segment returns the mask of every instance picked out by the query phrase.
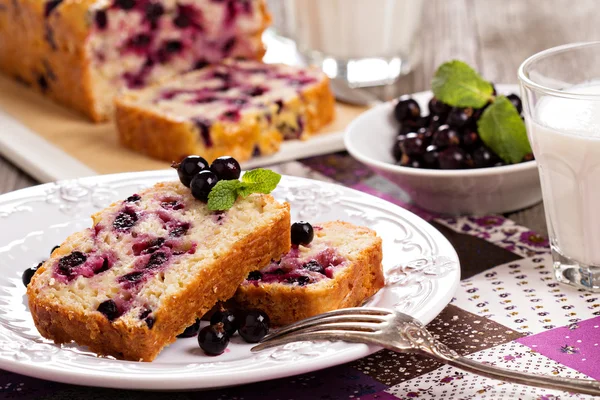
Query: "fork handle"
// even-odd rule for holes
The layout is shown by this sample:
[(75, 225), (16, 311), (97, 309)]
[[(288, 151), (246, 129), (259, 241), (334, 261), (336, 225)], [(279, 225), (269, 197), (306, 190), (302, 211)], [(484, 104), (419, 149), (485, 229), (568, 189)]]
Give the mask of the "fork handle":
[(498, 367), (488, 364), (477, 362), (465, 357), (461, 356), (440, 342), (435, 341), (435, 344), (429, 343), (429, 346), (421, 346), (420, 349), (423, 353), (445, 363), (471, 373), (486, 377), (500, 380), (512, 383), (559, 390), (596, 396), (600, 396), (600, 381), (569, 378), (540, 375), (514, 371)]

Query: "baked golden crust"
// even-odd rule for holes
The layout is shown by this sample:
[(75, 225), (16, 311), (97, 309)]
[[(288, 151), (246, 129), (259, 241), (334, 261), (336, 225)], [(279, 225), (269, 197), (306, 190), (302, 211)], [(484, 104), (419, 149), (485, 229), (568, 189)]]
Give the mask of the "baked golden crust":
[[(385, 285), (382, 267), (382, 240), (377, 236), (372, 244), (362, 249), (344, 270), (340, 271), (325, 284), (320, 283), (303, 286), (278, 284), (244, 284), (239, 287), (234, 297), (234, 301), (243, 309), (256, 308), (262, 310), (268, 314), (273, 325), (286, 325), (313, 316), (340, 308), (360, 306), (364, 300), (374, 294)], [(321, 225), (325, 228), (330, 224), (342, 224), (347, 226), (348, 231), (359, 229), (361, 233), (376, 236), (373, 231), (347, 223), (337, 221)]]
[(121, 144), (137, 152), (169, 162), (178, 161), (191, 154), (200, 154), (210, 162), (220, 156), (229, 155), (240, 161), (245, 161), (251, 157), (254, 145), (257, 141), (260, 133), (257, 124), (241, 121), (238, 125), (215, 123), (210, 129), (211, 147), (205, 145), (199, 128), (189, 121), (178, 121), (174, 119), (167, 118), (143, 108), (133, 106), (117, 99), (116, 104), (115, 120)]
[[(243, 119), (236, 124), (215, 122), (210, 129), (211, 146), (207, 146), (198, 128), (188, 120), (165, 115), (135, 103), (132, 96), (127, 93), (115, 99), (116, 122), (120, 143), (126, 147), (148, 156), (166, 161), (177, 161), (191, 154), (198, 154), (209, 160), (226, 155), (231, 155), (241, 162), (249, 160), (257, 150), (260, 155), (268, 155), (277, 152), (284, 139), (283, 135), (274, 124), (269, 123), (264, 116)], [(285, 103), (285, 111), (277, 117), (283, 121), (288, 120), (295, 124), (298, 119), (303, 120), (305, 125), (300, 139), (307, 140), (335, 118), (335, 100), (330, 88), (328, 78), (324, 77), (319, 83), (310, 87), (297, 97)], [(156, 84), (155, 88), (160, 88), (162, 84)]]
[[(39, 0), (0, 0), (0, 70), (54, 100), (84, 114), (94, 122), (101, 122), (112, 118), (114, 108), (113, 97), (121, 88), (109, 82), (101, 82), (105, 79), (93, 68), (88, 42), (92, 29), (94, 8), (105, 8), (106, 5), (95, 0), (64, 0), (45, 18), (44, 13), (46, 2)], [(271, 19), (264, 0), (260, 0), (258, 9), (261, 14), (261, 26), (259, 31), (249, 35), (249, 42), (254, 43), (255, 51), (251, 58), (261, 60), (266, 50), (261, 43), (262, 32), (269, 26)]]
[[(265, 265), (273, 259), (277, 259), (290, 248), (290, 226), (289, 203), (282, 206), (274, 223), (264, 225), (250, 236), (238, 241), (228, 251), (225, 256), (219, 258), (192, 281), (175, 294), (165, 300), (162, 306), (155, 311), (155, 322), (151, 329), (144, 324), (132, 325), (119, 317), (112, 322), (98, 312), (85, 312), (74, 309), (63, 302), (57, 302), (38, 294), (42, 282), (37, 282), (40, 276), (49, 266), (46, 262), (34, 276), (27, 289), (30, 310), (36, 327), (43, 336), (59, 343), (74, 341), (101, 355), (109, 355), (121, 359), (135, 361), (152, 361), (165, 346), (175, 341), (177, 335), (212, 308), (219, 301), (224, 301), (232, 297), (239, 285), (251, 270), (255, 269), (257, 265)], [(67, 255), (70, 251), (68, 246), (62, 246), (55, 251), (54, 258)], [(76, 233), (67, 239), (66, 243), (75, 240), (80, 233)], [(271, 203), (276, 201), (270, 196), (265, 196), (265, 201)]]

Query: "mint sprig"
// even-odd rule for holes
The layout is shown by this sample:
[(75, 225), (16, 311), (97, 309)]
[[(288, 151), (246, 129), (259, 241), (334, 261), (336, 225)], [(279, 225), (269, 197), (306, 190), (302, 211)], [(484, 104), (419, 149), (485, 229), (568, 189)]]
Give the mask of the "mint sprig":
[(484, 144), (499, 156), (505, 163), (520, 163), (526, 155), (533, 152), (527, 137), (525, 125), (514, 105), (504, 96), (494, 96), (492, 84), (485, 80), (467, 64), (461, 61), (454, 60), (443, 64), (437, 69), (431, 84), (434, 96), (439, 100), (453, 107), (467, 108), (481, 108), (488, 105), (477, 123), (479, 135)]
[(211, 191), (208, 198), (208, 209), (212, 211), (222, 211), (230, 209), (233, 205), (238, 197), (244, 198), (253, 193), (262, 193), (267, 194), (276, 188), (281, 179), (281, 175), (267, 169), (258, 168), (247, 172), (243, 175), (241, 181), (237, 180), (229, 180), (219, 181)]
[(491, 84), (485, 80), (474, 70), (467, 64), (458, 60), (443, 63), (437, 70), (431, 82), (432, 90), (436, 98), (444, 103), (448, 104), (455, 107), (465, 107), (480, 108), (486, 105), (489, 101), (493, 99), (493, 88)]
[(519, 114), (514, 106), (506, 96), (498, 96), (492, 104), (486, 108), (478, 122), (478, 129), (479, 135), (482, 141), (503, 160), (508, 163), (518, 163), (522, 161), (526, 155), (532, 153), (532, 149), (528, 140), (525, 126)]

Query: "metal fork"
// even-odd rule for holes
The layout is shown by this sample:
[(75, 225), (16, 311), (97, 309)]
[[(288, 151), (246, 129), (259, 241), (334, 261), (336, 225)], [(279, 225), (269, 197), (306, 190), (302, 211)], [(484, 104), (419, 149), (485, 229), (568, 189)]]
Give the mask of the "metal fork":
[(460, 355), (433, 337), (419, 321), (408, 315), (387, 309), (358, 307), (337, 310), (306, 319), (284, 327), (268, 335), (250, 351), (255, 352), (293, 342), (317, 340), (337, 340), (378, 345), (396, 352), (426, 355), (447, 364), (478, 375), (513, 383), (584, 394), (600, 396), (600, 381), (547, 376), (513, 371), (474, 361)]

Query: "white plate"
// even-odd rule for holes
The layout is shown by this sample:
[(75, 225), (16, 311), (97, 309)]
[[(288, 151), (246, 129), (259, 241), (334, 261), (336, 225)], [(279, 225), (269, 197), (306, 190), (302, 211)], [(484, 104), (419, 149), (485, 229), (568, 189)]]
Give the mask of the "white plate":
[[(91, 213), (158, 181), (177, 179), (174, 170), (101, 176), (38, 186), (0, 196), (0, 308), (0, 369), (55, 381), (82, 385), (153, 390), (178, 390), (222, 387), (278, 378), (303, 373), (352, 361), (372, 353), (379, 349), (368, 345), (337, 342), (300, 342), (256, 354), (250, 353), (251, 345), (244, 343), (236, 334), (226, 354), (215, 357), (205, 356), (198, 347), (195, 338), (181, 339), (164, 350), (153, 363), (140, 363), (101, 358), (73, 344), (58, 346), (42, 338), (35, 329), (26, 304), (25, 289), (21, 281), (22, 271), (46, 258), (51, 248), (73, 232), (89, 226)], [(460, 272), (458, 257), (450, 243), (433, 227), (408, 211), (372, 196), (336, 185), (300, 178), (285, 176), (274, 193), (278, 199), (291, 202), (292, 220), (304, 219), (313, 222), (339, 219), (370, 227), (376, 230), (383, 240), (386, 286), (371, 300), (370, 305), (397, 309), (412, 315), (426, 323), (432, 320), (450, 301), (458, 285)]]
[[(50, 182), (67, 179), (71, 179), (96, 175), (98, 173), (50, 142), (46, 140), (0, 109), (0, 154), (8, 159), (31, 176), (41, 182)], [(283, 142), (278, 152), (270, 156), (256, 157), (242, 164), (242, 168), (249, 169), (314, 156), (331, 153), (344, 150), (343, 132), (333, 132), (314, 136), (309, 140), (291, 140)]]

